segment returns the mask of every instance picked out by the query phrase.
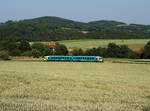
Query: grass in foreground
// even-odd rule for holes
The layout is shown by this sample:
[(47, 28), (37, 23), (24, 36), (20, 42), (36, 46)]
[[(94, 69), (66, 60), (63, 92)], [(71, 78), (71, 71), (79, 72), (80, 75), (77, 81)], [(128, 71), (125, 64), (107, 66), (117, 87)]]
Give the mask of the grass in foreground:
[(123, 64), (104, 62), (106, 63), (80, 63), (46, 62), (25, 62), (14, 61), (10, 62), (0, 62), (0, 111), (141, 111), (145, 108), (150, 104), (150, 65), (142, 64)]

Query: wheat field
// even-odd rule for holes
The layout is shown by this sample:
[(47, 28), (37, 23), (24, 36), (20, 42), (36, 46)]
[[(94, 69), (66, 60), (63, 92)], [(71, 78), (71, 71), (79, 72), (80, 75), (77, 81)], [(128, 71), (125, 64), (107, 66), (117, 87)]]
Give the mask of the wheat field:
[(80, 63), (58, 62), (38, 62), (16, 61), (0, 61), (0, 111), (148, 111), (146, 108), (150, 106), (150, 64), (123, 64), (107, 62), (101, 63)]
[(119, 39), (115, 39), (117, 40), (111, 39), (94, 39), (88, 40), (90, 39), (86, 39), (84, 40), (67, 40), (59, 41), (59, 43), (64, 44), (70, 49), (77, 48), (87, 49), (95, 47), (100, 47), (98, 46), (102, 47), (106, 47), (109, 43), (114, 43), (118, 45), (126, 45), (130, 48), (136, 51), (138, 51), (144, 47), (146, 43), (148, 43), (149, 40), (150, 42), (150, 39), (121, 39), (123, 40)]

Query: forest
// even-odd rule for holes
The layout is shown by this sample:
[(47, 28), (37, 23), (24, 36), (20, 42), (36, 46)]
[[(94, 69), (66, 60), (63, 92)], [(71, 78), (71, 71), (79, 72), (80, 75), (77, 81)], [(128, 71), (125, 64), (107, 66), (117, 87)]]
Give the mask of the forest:
[(24, 39), (28, 40), (29, 41), (45, 41), (54, 40), (52, 41), (63, 40), (82, 39), (149, 39), (150, 37), (150, 25), (131, 24), (127, 24), (123, 22), (114, 21), (106, 20), (95, 21), (86, 23), (80, 22), (75, 21), (57, 17), (45, 16), (47, 17), (41, 17), (32, 19), (15, 21), (11, 21), (11, 20), (4, 23), (0, 23), (0, 41), (12, 40), (17, 41)]

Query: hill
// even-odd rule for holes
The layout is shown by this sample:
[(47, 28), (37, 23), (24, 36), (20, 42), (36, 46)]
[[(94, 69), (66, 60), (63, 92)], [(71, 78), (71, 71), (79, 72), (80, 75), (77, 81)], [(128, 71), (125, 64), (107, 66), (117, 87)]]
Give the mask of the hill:
[(87, 23), (79, 22), (62, 18), (56, 17), (47, 16), (45, 17), (41, 17), (32, 19), (16, 21), (9, 21), (0, 24), (0, 40), (14, 40), (27, 39), (31, 41), (36, 41), (40, 40), (44, 41), (51, 40), (61, 40), (80, 39), (134, 39), (136, 38), (141, 39), (145, 38), (146, 39), (150, 38), (150, 25), (146, 25), (132, 24), (129, 25), (125, 23), (116, 21), (100, 20), (102, 21), (95, 21)]

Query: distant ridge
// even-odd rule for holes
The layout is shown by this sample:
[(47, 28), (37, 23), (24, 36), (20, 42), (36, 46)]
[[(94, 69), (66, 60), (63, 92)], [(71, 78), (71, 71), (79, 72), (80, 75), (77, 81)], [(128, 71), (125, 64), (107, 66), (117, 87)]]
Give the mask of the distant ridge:
[(31, 41), (35, 41), (40, 40), (44, 41), (49, 40), (56, 40), (85, 39), (137, 39), (137, 38), (141, 39), (145, 38), (146, 39), (150, 39), (150, 25), (130, 24), (129, 25), (123, 22), (121, 22), (110, 20), (104, 20), (94, 21), (87, 23), (70, 20), (58, 17), (46, 16), (45, 17), (41, 17), (37, 18), (23, 20), (17, 21), (9, 21), (0, 24), (0, 40), (12, 40), (27, 39)]

